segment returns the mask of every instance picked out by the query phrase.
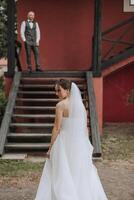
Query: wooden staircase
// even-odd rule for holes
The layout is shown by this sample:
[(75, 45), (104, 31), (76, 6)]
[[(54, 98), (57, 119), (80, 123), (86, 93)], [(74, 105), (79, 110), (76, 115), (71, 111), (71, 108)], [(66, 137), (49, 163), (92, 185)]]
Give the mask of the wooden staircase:
[[(91, 102), (92, 101), (95, 101), (95, 99), (88, 96), (90, 92), (90, 96), (94, 95), (93, 91), (93, 87), (91, 81), (91, 72), (56, 72), (34, 73), (23, 73), (17, 72), (15, 75), (13, 84), (12, 89), (9, 96), (9, 99), (5, 113), (1, 127), (0, 134), (0, 156), (4, 153), (9, 153), (13, 152), (18, 153), (22, 152), (29, 153), (36, 153), (38, 154), (47, 152), (50, 142), (52, 129), (54, 121), (55, 115), (55, 106), (58, 101), (55, 94), (54, 89), (55, 81), (60, 78), (64, 78), (69, 79), (75, 82), (81, 90), (83, 101), (85, 105), (88, 112), (88, 119), (89, 137), (94, 146), (94, 156), (101, 156), (101, 151), (99, 133), (97, 117), (95, 108), (95, 104)], [(90, 99), (90, 104), (89, 101), (89, 97)], [(91, 109), (88, 107), (92, 107)]]

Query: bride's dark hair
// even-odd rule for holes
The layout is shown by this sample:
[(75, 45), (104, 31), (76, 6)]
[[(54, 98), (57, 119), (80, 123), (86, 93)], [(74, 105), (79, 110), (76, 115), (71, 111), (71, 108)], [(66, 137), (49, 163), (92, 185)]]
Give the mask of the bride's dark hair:
[(71, 81), (66, 79), (61, 79), (56, 81), (55, 86), (61, 86), (63, 89), (68, 90), (70, 91), (71, 89)]

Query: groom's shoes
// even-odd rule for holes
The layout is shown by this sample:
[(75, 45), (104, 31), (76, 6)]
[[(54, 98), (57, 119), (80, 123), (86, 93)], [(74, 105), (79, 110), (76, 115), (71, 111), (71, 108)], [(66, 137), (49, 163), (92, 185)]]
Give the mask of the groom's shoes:
[(31, 73), (32, 73), (32, 67), (30, 66), (28, 66), (28, 72)]
[(37, 67), (36, 70), (38, 72), (42, 72), (43, 70), (39, 67)]

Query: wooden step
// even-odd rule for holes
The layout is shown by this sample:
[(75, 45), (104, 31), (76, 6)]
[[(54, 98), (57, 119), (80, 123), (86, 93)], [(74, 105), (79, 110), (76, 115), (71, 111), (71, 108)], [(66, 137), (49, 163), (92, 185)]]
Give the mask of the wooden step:
[[(21, 84), (20, 83), (19, 88), (40, 88), (53, 89), (54, 91), (55, 85), (53, 84)], [(84, 85), (82, 84), (78, 84), (77, 86), (81, 89), (85, 88), (85, 83)]]
[[(48, 99), (44, 98), (17, 98), (16, 101), (16, 106), (56, 106), (56, 105), (59, 101), (59, 99), (54, 99), (46, 98)], [(87, 101), (87, 99), (83, 99), (83, 100), (84, 105)]]
[(15, 106), (14, 109), (13, 113), (18, 114), (31, 114), (32, 111), (32, 114), (55, 114), (55, 105), (53, 106), (42, 106), (38, 105), (40, 106), (34, 106), (36, 105), (32, 106), (31, 105), (29, 106)]
[(56, 106), (56, 105), (59, 101), (56, 99), (50, 100), (46, 100), (48, 99), (44, 100), (40, 99), (40, 101), (38, 98), (38, 100), (30, 98), (31, 99), (25, 98), (27, 99), (23, 98), (25, 99), (21, 98), (17, 98), (16, 101), (16, 106), (49, 106), (47, 105), (52, 106)]
[(60, 100), (56, 98), (57, 99), (43, 98), (16, 98), (16, 101), (24, 101), (37, 102), (41, 102), (39, 101), (46, 102), (57, 102)]
[[(22, 113), (20, 114), (13, 114), (12, 117), (12, 123), (54, 123), (55, 115), (46, 114), (29, 114), (31, 113), (27, 114), (22, 114)], [(33, 111), (31, 112), (33, 113)]]
[(55, 110), (55, 106), (17, 106), (13, 107), (16, 109), (29, 110), (49, 110), (47, 109), (51, 110)]
[(46, 124), (42, 123), (12, 123), (11, 122), (10, 127), (15, 127), (13, 126), (18, 127), (30, 127), (34, 128), (35, 127), (40, 127), (38, 128), (42, 127), (41, 128), (45, 127), (43, 128), (48, 127), (53, 127), (53, 123), (44, 123)]
[[(29, 94), (27, 95), (33, 94), (37, 95), (41, 94), (42, 95), (46, 95), (50, 94), (51, 95), (55, 95), (55, 91), (38, 91), (36, 90), (32, 91), (28, 90), (26, 91), (18, 91), (18, 94)], [(81, 95), (82, 94), (85, 92), (81, 91)]]
[(12, 117), (23, 118), (53, 118), (56, 116), (54, 115), (40, 114), (13, 114)]
[(14, 142), (17, 143), (47, 143), (51, 141), (51, 134), (49, 133), (50, 134), (46, 133), (20, 133), (16, 132), (18, 133), (8, 133), (7, 137), (7, 141), (10, 143)]
[[(41, 77), (22, 77), (21, 79), (21, 83), (30, 83), (34, 84), (42, 82), (44, 83), (55, 84), (58, 79), (59, 81), (59, 78), (57, 77), (54, 78), (54, 77), (50, 79), (51, 78)], [(70, 78), (72, 79), (65, 77), (61, 77), (64, 79), (70, 80), (76, 83), (76, 84), (85, 82), (85, 78), (78, 78), (80, 77), (76, 78), (78, 77)]]
[(35, 84), (37, 85), (29, 84), (20, 84), (19, 87), (22, 88), (54, 88), (54, 85), (53, 85), (49, 84), (51, 85), (47, 84)]
[(50, 144), (51, 143), (8, 143), (6, 144), (5, 145), (5, 150), (45, 150), (49, 148)]
[(36, 95), (40, 94), (44, 95), (42, 94), (51, 94), (55, 95), (55, 91), (18, 91), (18, 94), (30, 94), (28, 95), (32, 94), (36, 94)]
[(30, 138), (35, 137), (35, 138), (42, 137), (51, 137), (51, 134), (49, 133), (8, 133), (7, 137), (9, 138), (12, 137), (17, 137), (21, 138), (22, 137), (27, 137), (25, 138), (30, 137), (32, 137)]
[(16, 106), (56, 106), (56, 104), (60, 101), (57, 99), (48, 99), (50, 98), (46, 99), (43, 99), (39, 98), (41, 99), (37, 98), (39, 99), (33, 98), (16, 98)]
[[(24, 101), (37, 102), (59, 102), (59, 99), (55, 98), (57, 99), (51, 98), (16, 98), (16, 101)], [(88, 99), (83, 99), (83, 101), (86, 101)]]
[(30, 133), (38, 133), (36, 132), (41, 133), (41, 132), (45, 133), (52, 132), (52, 129), (54, 124), (52, 123), (42, 123), (35, 122), (31, 123), (11, 123), (9, 127), (9, 130), (12, 132), (19, 132), (19, 131), (23, 133), (27, 132)]
[[(38, 98), (36, 97), (41, 98), (47, 98), (45, 99), (55, 98), (53, 99), (57, 98), (55, 91), (41, 91), (33, 90), (35, 91), (28, 90), (26, 91), (18, 91), (17, 95), (19, 99), (20, 98)], [(83, 96), (84, 98), (84, 93), (86, 96), (86, 91), (81, 91), (82, 98)]]

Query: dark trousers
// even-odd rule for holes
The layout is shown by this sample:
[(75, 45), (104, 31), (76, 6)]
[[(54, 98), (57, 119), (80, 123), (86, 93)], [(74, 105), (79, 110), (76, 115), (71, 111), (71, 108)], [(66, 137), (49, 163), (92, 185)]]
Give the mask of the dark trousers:
[(35, 60), (35, 65), (36, 69), (39, 69), (40, 68), (39, 55), (39, 50), (38, 46), (30, 45), (29, 44), (25, 42), (26, 57), (27, 61), (28, 68), (31, 68), (32, 65), (31, 60), (31, 50), (33, 52)]
[(18, 71), (22, 71), (21, 65), (20, 61), (19, 56), (16, 50), (15, 49), (15, 54), (16, 64), (18, 68)]

